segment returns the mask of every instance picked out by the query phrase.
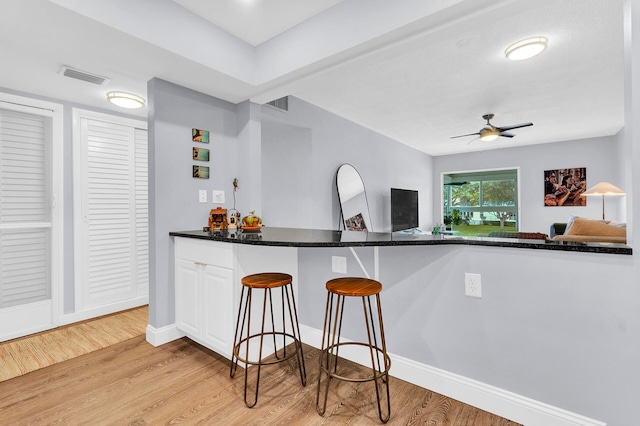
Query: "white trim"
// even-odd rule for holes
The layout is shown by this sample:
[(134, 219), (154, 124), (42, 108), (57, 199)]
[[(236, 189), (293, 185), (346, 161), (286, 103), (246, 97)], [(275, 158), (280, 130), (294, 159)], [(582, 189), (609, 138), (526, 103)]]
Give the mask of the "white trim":
[(65, 325), (70, 324), (121, 311), (134, 308), (148, 304), (148, 295), (142, 296), (106, 305), (72, 313), (63, 315), (60, 318), (60, 325)]
[[(390, 354), (391, 362), (391, 368), (392, 376), (438, 393), (527, 426), (606, 426), (606, 423), (596, 420), (556, 407), (468, 378), (396, 355)], [(322, 340), (322, 331), (300, 324), (301, 336), (304, 343), (319, 348)], [(359, 359), (349, 356), (341, 351), (341, 355), (363, 365), (367, 365), (370, 361), (364, 356)], [(341, 341), (348, 341), (342, 338)]]
[(52, 120), (52, 156), (51, 160), (52, 174), (51, 223), (52, 221), (51, 236), (51, 284), (52, 312), (54, 324), (60, 325), (59, 317), (64, 311), (64, 204), (64, 140), (63, 105), (56, 105), (54, 109), (54, 116)]
[[(25, 229), (25, 223), (8, 223), (6, 224), (0, 224), (0, 230), (19, 229)], [(28, 229), (39, 228), (52, 228), (52, 222), (28, 222)]]
[(186, 336), (186, 334), (178, 329), (176, 323), (160, 328), (156, 328), (148, 324), (146, 330), (146, 338), (147, 342), (156, 347), (181, 338)]
[[(53, 303), (51, 299), (22, 305), (5, 308), (0, 310), (0, 342), (9, 340), (50, 329), (55, 328), (53, 313)], [(17, 324), (22, 328), (16, 329)]]

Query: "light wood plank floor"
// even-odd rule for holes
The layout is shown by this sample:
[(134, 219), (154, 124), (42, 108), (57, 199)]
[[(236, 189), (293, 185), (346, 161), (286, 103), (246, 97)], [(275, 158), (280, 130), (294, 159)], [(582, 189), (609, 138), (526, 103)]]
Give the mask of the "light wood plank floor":
[[(351, 383), (338, 381), (332, 384), (325, 418), (315, 412), (316, 382), (318, 376), (317, 349), (305, 345), (308, 382), (306, 387), (301, 387), (295, 360), (263, 368), (258, 404), (250, 410), (243, 404), (243, 372), (240, 368), (234, 380), (229, 377), (229, 361), (187, 339), (182, 339), (154, 348), (140, 336), (88, 354), (0, 383), (0, 424), (126, 425), (191, 424), (216, 425), (321, 425), (337, 424), (364, 425), (379, 424), (372, 383)], [(392, 414), (389, 425), (404, 425), (515, 426), (512, 422), (400, 380), (392, 379), (390, 383), (392, 399)], [(362, 368), (354, 364), (353, 369)]]
[(42, 368), (89, 353), (138, 336), (144, 335), (148, 321), (148, 306), (143, 306), (64, 326), (31, 335), (0, 343), (0, 382)]

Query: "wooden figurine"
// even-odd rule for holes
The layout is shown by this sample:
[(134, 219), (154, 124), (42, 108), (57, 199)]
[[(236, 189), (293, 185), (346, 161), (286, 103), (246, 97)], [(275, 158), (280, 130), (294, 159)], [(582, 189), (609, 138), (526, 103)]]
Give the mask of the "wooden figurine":
[(220, 207), (215, 208), (210, 211), (208, 223), (209, 229), (210, 231), (217, 230), (227, 229), (228, 225), (227, 214), (227, 210)]

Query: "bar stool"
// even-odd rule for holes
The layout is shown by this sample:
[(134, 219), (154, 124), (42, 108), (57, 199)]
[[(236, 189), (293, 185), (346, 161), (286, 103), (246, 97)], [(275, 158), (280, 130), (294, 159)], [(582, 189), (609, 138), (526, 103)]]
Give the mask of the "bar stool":
[[(340, 278), (327, 281), (326, 286), (328, 290), (320, 358), (320, 372), (318, 380), (316, 404), (317, 412), (321, 415), (325, 414), (330, 381), (334, 379), (352, 382), (360, 382), (373, 381), (375, 385), (379, 419), (385, 424), (390, 418), (389, 373), (391, 362), (387, 354), (380, 300), (381, 284), (377, 281), (365, 278)], [(345, 297), (361, 297), (367, 333), (368, 342), (340, 342), (344, 309)], [(368, 347), (371, 360), (371, 374), (364, 377), (349, 377), (338, 373), (338, 348), (349, 345)], [(376, 311), (374, 316), (371, 301), (371, 296), (375, 296)], [(386, 395), (386, 414), (383, 409), (384, 392)], [(323, 387), (321, 384), (323, 377), (327, 377)], [(376, 332), (376, 321), (379, 325)], [(334, 298), (338, 299), (334, 306)], [(323, 391), (322, 404), (320, 403)]]
[[(235, 331), (231, 363), (230, 375), (232, 379), (237, 371), (238, 361), (245, 363), (244, 386), (244, 400), (247, 407), (252, 408), (257, 402), (261, 368), (264, 365), (276, 364), (296, 356), (302, 385), (306, 387), (306, 371), (302, 349), (298, 319), (292, 284), (292, 276), (288, 274), (268, 272), (246, 276), (241, 279), (242, 289)], [(251, 317), (253, 292), (253, 290), (263, 289), (262, 318), (260, 332), (251, 334)], [(281, 288), (281, 300), (282, 322), (276, 330), (272, 292), (276, 288)], [(247, 399), (248, 372), (249, 367), (257, 364), (257, 376), (253, 401)], [(265, 336), (271, 335), (273, 339), (274, 358), (263, 360), (263, 345)], [(255, 356), (255, 348), (250, 356), (250, 342), (259, 340), (257, 359), (249, 359)], [(270, 314), (271, 330), (265, 331), (267, 310)], [(286, 303), (291, 333), (287, 329), (287, 322), (285, 318), (285, 299)], [(278, 336), (282, 337), (281, 346), (279, 350), (276, 341)], [(287, 349), (287, 344), (295, 343), (293, 351)], [(245, 350), (241, 355), (241, 348)]]

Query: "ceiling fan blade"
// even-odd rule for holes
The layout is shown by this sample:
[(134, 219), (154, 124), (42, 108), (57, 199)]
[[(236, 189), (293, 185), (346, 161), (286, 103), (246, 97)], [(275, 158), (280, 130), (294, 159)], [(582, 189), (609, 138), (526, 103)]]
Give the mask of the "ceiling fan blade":
[(513, 138), (515, 135), (511, 133), (505, 132), (500, 132), (499, 136), (504, 137)]
[(501, 127), (496, 127), (501, 131), (506, 131), (519, 128), (531, 126), (534, 124), (530, 122), (529, 123), (525, 123), (514, 125), (507, 126)]
[(468, 134), (456, 136), (451, 137), (451, 139), (456, 138), (471, 136), (476, 135), (480, 135), (480, 133), (479, 132)]
[(480, 138), (479, 136), (469, 141), (467, 144), (468, 145), (475, 141), (479, 139)]

